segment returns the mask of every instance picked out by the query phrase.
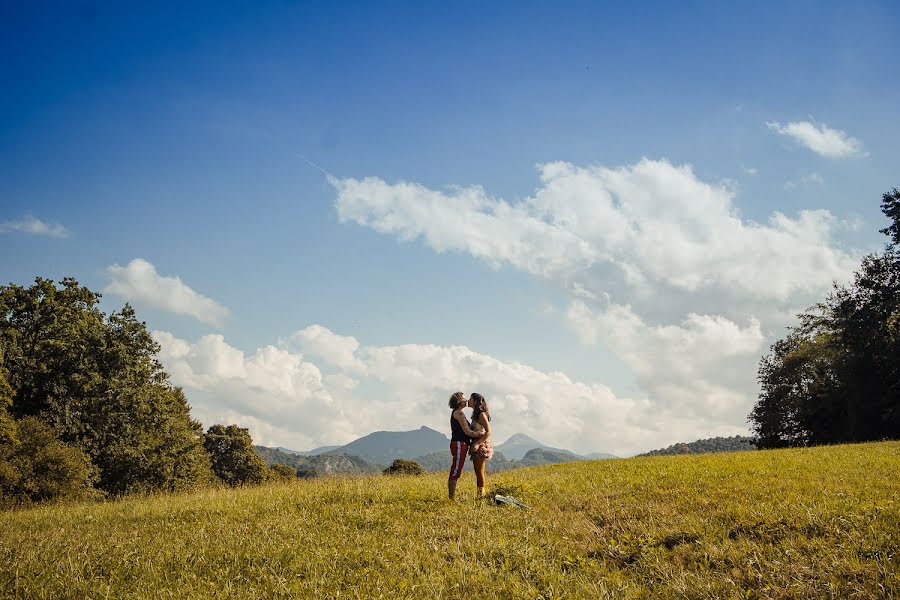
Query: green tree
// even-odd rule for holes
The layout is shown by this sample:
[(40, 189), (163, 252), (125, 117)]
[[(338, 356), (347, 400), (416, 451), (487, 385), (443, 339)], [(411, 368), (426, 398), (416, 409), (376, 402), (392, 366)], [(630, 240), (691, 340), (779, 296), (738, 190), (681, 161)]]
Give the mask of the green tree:
[(896, 189), (883, 197), (882, 209), (894, 224), (881, 232), (894, 236), (884, 251), (864, 257), (851, 285), (836, 285), (827, 299), (800, 316), (800, 324), (792, 328), (785, 339), (777, 341), (760, 363), (759, 375), (761, 394), (749, 417), (763, 447), (875, 440), (900, 437), (900, 285), (900, 247), (896, 236), (900, 231), (900, 194)]
[(81, 286), (73, 278), (65, 278), (59, 288), (52, 280), (37, 278), (31, 287), (12, 285), (0, 287), (0, 344), (5, 350), (5, 363), (13, 393), (12, 414), (19, 417), (37, 416), (58, 431), (62, 441), (82, 448), (99, 470), (98, 488), (117, 494), (138, 490), (179, 490), (205, 483), (212, 477), (202, 445), (202, 428), (191, 417), (182, 391), (172, 386), (156, 357), (159, 349), (143, 322), (139, 321), (130, 305), (107, 317), (98, 308), (100, 295)]
[(252, 440), (247, 429), (233, 425), (225, 426), (216, 424), (210, 427), (205, 436), (204, 446), (210, 457), (213, 472), (224, 482), (231, 486), (262, 483), (266, 479), (268, 468), (254, 450)]
[(89, 497), (95, 494), (92, 485), (94, 469), (87, 455), (80, 450), (61, 441), (51, 427), (35, 417), (26, 417), (18, 422), (18, 440), (14, 443), (0, 444), (0, 500), (5, 504), (63, 499), (73, 499)]
[(16, 427), (15, 422), (9, 412), (13, 402), (13, 391), (7, 380), (7, 372), (3, 365), (3, 350), (0, 346), (0, 445), (5, 444), (11, 444), (17, 441)]
[(387, 475), (421, 475), (425, 473), (424, 469), (416, 462), (412, 460), (400, 459), (395, 459), (390, 466), (383, 470), (383, 473)]
[(882, 211), (892, 222), (887, 228), (880, 230), (880, 232), (889, 236), (893, 245), (900, 246), (900, 190), (894, 188), (891, 192), (883, 195), (881, 207)]
[(268, 479), (276, 481), (292, 481), (297, 479), (297, 473), (295, 469), (287, 465), (281, 464), (274, 464), (269, 467)]

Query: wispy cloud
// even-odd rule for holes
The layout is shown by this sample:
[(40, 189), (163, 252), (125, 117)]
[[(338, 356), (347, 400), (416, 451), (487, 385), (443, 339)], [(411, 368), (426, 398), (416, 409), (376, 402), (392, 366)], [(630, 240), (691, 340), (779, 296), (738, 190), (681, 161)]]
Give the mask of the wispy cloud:
[(141, 258), (136, 258), (125, 267), (115, 264), (106, 269), (111, 280), (104, 292), (115, 294), (137, 304), (193, 317), (208, 324), (219, 326), (230, 313), (230, 310), (211, 299), (196, 292), (178, 277), (159, 276), (154, 265)]
[(34, 235), (41, 235), (56, 238), (63, 238), (68, 237), (69, 232), (62, 224), (51, 224), (40, 220), (32, 216), (28, 216), (18, 221), (6, 221), (0, 222), (0, 233), (19, 232)]
[(824, 179), (818, 172), (813, 172), (801, 176), (796, 179), (785, 181), (784, 188), (788, 190), (800, 188), (806, 188), (814, 186), (820, 186), (824, 185)]
[(767, 122), (766, 125), (771, 129), (782, 135), (786, 135), (793, 138), (800, 143), (817, 154), (831, 158), (838, 158), (856, 155), (864, 155), (861, 141), (848, 135), (843, 131), (830, 128), (824, 124), (820, 126), (808, 121), (797, 121), (782, 125), (777, 122)]

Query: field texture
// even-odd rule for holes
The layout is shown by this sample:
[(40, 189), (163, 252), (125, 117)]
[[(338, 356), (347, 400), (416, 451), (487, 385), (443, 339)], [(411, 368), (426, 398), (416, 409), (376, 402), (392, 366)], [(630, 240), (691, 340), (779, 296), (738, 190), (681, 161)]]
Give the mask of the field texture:
[(900, 442), (802, 449), (584, 462), (509, 471), (495, 476), (489, 485), (514, 494), (532, 506), (528, 511), (473, 501), (474, 479), (468, 474), (460, 481), (461, 500), (452, 504), (445, 498), (446, 476), (329, 478), (238, 490), (212, 490), (194, 494), (41, 508), (0, 513), (0, 596), (30, 598), (338, 597), (345, 598), (657, 598), (900, 598)]

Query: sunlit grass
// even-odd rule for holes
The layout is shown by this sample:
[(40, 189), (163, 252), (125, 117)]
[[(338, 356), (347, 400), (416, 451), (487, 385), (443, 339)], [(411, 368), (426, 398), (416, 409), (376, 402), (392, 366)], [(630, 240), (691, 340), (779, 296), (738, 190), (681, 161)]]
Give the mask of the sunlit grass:
[(474, 478), (465, 474), (458, 487), (465, 499), (452, 505), (446, 498), (446, 476), (329, 478), (235, 490), (210, 490), (194, 494), (123, 500), (118, 502), (43, 507), (0, 514), (0, 594), (11, 597), (64, 598), (103, 597), (352, 597), (502, 597), (506, 598), (601, 597), (821, 597), (900, 597), (900, 483), (900, 442), (790, 450), (570, 463), (501, 473), (488, 482), (516, 492), (533, 508), (527, 511), (474, 502)]

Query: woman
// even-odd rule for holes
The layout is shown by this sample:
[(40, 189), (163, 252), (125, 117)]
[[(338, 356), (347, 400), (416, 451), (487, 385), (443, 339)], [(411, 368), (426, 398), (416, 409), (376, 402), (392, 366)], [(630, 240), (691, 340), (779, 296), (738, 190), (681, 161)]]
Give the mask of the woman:
[(477, 438), (481, 435), (472, 429), (462, 409), (468, 405), (463, 392), (457, 392), (450, 397), (449, 406), (452, 411), (450, 420), (451, 432), (450, 450), (452, 458), (452, 462), (448, 482), (448, 495), (451, 500), (455, 499), (456, 486), (463, 469), (468, 449), (472, 442), (472, 438)]
[(470, 454), (476, 475), (477, 489), (478, 498), (484, 498), (486, 482), (485, 475), (485, 462), (493, 456), (493, 446), (490, 439), (491, 431), (490, 422), (491, 418), (485, 398), (480, 393), (472, 393), (467, 404), (473, 409), (471, 425), (473, 431), (479, 434), (477, 439), (470, 446)]

